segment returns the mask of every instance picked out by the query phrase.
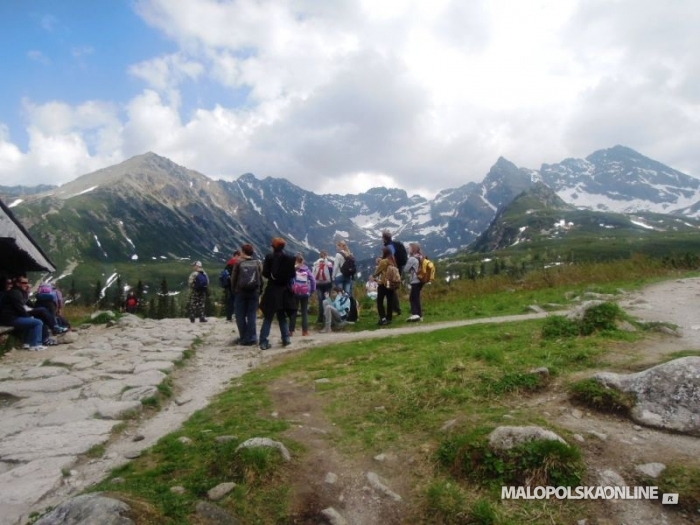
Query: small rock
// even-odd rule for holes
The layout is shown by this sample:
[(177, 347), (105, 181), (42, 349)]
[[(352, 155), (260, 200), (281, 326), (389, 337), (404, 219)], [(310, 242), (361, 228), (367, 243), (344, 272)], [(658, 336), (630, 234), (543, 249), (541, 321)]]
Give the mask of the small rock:
[(170, 488), (170, 491), (175, 494), (181, 495), (186, 493), (186, 489), (184, 487), (180, 486), (174, 486)]
[(129, 451), (125, 453), (124, 452), (124, 457), (128, 459), (135, 459), (141, 456), (141, 452), (139, 451)]
[(218, 485), (207, 492), (207, 497), (213, 501), (217, 501), (221, 499), (233, 490), (236, 486), (236, 482), (226, 482)]
[(579, 434), (574, 434), (573, 437), (576, 441), (583, 442), (585, 442), (585, 439)]
[(456, 419), (451, 419), (453, 420), (449, 420), (443, 424), (443, 425), (440, 429), (440, 431), (444, 432), (452, 428), (456, 425), (457, 421)]
[(136, 442), (144, 440), (145, 438), (146, 437), (141, 434), (136, 434), (132, 439), (133, 442)]
[(229, 435), (225, 435), (221, 436), (216, 436), (215, 441), (219, 443), (224, 443), (232, 441), (236, 441), (238, 439), (237, 436)]
[(275, 441), (269, 438), (259, 437), (247, 439), (236, 448), (236, 452), (242, 448), (265, 447), (277, 448), (280, 452), (286, 461), (291, 461), (291, 456), (287, 448), (281, 442)]
[(121, 484), (125, 483), (125, 479), (122, 477), (116, 477), (111, 480), (112, 485), (113, 484)]
[(196, 523), (202, 523), (202, 525), (240, 525), (240, 521), (231, 513), (211, 503), (204, 501), (200, 501), (196, 507), (196, 514), (202, 519)]
[(176, 405), (181, 406), (192, 401), (192, 398), (190, 397), (184, 397), (180, 398), (175, 398), (175, 401)]
[(384, 462), (386, 459), (386, 455), (382, 453), (382, 454), (375, 455), (373, 459), (376, 461), (380, 462)]
[(607, 434), (606, 434), (592, 430), (590, 430), (589, 429), (588, 434), (592, 435), (597, 438), (603, 441), (607, 440)]
[(665, 464), (656, 462), (641, 464), (634, 467), (639, 472), (654, 479), (658, 478), (661, 473), (665, 470), (666, 466)]
[(325, 477), (324, 482), (328, 484), (334, 484), (338, 481), (338, 476), (334, 473), (330, 472), (328, 472)]
[(578, 409), (573, 409), (571, 413), (572, 416), (577, 419), (581, 419), (583, 417), (583, 413)]
[(317, 383), (329, 383), (331, 382), (329, 378), (320, 378), (314, 381)]
[(370, 486), (379, 492), (395, 501), (402, 501), (402, 497), (398, 494), (394, 492), (381, 482), (378, 475), (373, 472), (369, 472), (365, 475), (370, 484)]
[(188, 445), (192, 443), (192, 439), (186, 436), (182, 436), (178, 438), (178, 441), (183, 444)]
[(328, 521), (329, 525), (347, 525), (347, 521), (332, 507), (327, 508), (322, 510), (321, 513)]

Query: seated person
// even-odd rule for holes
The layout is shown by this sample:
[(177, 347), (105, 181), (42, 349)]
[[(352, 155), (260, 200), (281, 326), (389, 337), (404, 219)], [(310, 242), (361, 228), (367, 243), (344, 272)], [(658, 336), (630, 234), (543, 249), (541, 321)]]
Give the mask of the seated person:
[(24, 336), (24, 343), (23, 348), (36, 351), (45, 350), (46, 346), (42, 346), (44, 325), (41, 319), (32, 316), (25, 306), (24, 292), (29, 286), (27, 277), (20, 277), (15, 279), (13, 287), (4, 293), (0, 306), (0, 324), (12, 326), (17, 330), (23, 332)]
[(351, 299), (348, 293), (344, 291), (343, 286), (336, 286), (331, 295), (326, 292), (323, 304), (324, 308), (325, 327), (320, 331), (323, 333), (331, 332), (332, 325), (342, 328), (348, 324), (347, 318), (351, 307)]
[(37, 290), (36, 297), (34, 303), (35, 308), (45, 308), (54, 317), (57, 328), (54, 332), (56, 334), (69, 330), (70, 326), (67, 320), (62, 316), (63, 300), (60, 290), (55, 283), (42, 283)]
[(366, 294), (369, 299), (373, 300), (377, 300), (378, 290), (378, 283), (373, 275), (370, 275), (368, 280), (366, 284)]

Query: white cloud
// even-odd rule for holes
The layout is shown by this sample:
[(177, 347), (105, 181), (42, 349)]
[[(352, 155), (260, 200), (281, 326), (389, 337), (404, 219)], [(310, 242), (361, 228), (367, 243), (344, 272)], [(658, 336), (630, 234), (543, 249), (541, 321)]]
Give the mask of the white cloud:
[(63, 182), (85, 172), (88, 166), (100, 167), (149, 150), (211, 176), (232, 179), (245, 172), (284, 178), (313, 191), (340, 193), (360, 191), (376, 185), (393, 185), (424, 194), (482, 179), (499, 155), (529, 169), (621, 143), (690, 174), (700, 175), (700, 163), (695, 152), (698, 140), (700, 60), (694, 52), (700, 42), (700, 4), (691, 0), (660, 4), (654, 0), (486, 0), (465, 2), (461, 0), (341, 0), (334, 2), (274, 0), (137, 0), (136, 11), (152, 28), (177, 44), (178, 51), (161, 56), (145, 56), (127, 71), (146, 88), (131, 100), (78, 103), (25, 101), (30, 148), (22, 153), (5, 133), (0, 135), (3, 181), (19, 182), (29, 174), (45, 178), (36, 182)]

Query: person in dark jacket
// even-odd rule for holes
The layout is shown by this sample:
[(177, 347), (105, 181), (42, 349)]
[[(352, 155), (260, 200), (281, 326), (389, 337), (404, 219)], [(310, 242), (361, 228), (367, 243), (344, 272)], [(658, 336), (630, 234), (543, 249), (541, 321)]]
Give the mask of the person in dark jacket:
[[(241, 246), (242, 253), (238, 258), (231, 271), (231, 287), (235, 301), (235, 317), (239, 335), (237, 345), (252, 346), (257, 344), (256, 324), (259, 299), (263, 285), (261, 261), (253, 259), (254, 253), (254, 247), (247, 243)], [(242, 277), (245, 273), (255, 276), (246, 284)]]
[(296, 300), (290, 286), (291, 279), (295, 276), (295, 256), (285, 253), (284, 249), (286, 242), (281, 238), (277, 237), (272, 239), (272, 252), (267, 254), (263, 262), (263, 277), (267, 279), (267, 283), (261, 299), (260, 307), (264, 317), (260, 332), (260, 349), (267, 350), (271, 346), (268, 339), (273, 319), (277, 315), (283, 346), (287, 346), (292, 342), (289, 333), (289, 320), (293, 314), (296, 307)]
[(0, 303), (0, 324), (13, 327), (24, 334), (24, 349), (35, 351), (45, 350), (47, 347), (42, 344), (44, 323), (39, 319), (30, 315), (29, 311), (25, 306), (26, 302), (25, 297), (28, 293), (29, 283), (27, 277), (20, 277), (15, 279), (13, 287), (5, 292)]

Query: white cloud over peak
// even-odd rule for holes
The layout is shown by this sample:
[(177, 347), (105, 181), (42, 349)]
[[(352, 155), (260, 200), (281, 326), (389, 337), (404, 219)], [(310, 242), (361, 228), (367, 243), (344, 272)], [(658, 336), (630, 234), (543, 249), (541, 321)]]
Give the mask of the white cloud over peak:
[(529, 168), (621, 144), (691, 174), (700, 175), (700, 163), (695, 152), (700, 132), (698, 107), (700, 60), (693, 51), (700, 43), (700, 3), (684, 0), (662, 5), (654, 0), (487, 0), (465, 2), (461, 0), (341, 0), (334, 2), (274, 0), (137, 0), (134, 10), (150, 27), (175, 45), (175, 52), (141, 58), (124, 73), (145, 83), (141, 92), (122, 100), (24, 101), (29, 144), (23, 152), (12, 141), (9, 131), (0, 134), (0, 169), (4, 183), (18, 183), (30, 173), (37, 182), (61, 182), (149, 150), (216, 178), (234, 179), (243, 173), (286, 178), (302, 187), (319, 192), (357, 192), (379, 185), (398, 186), (424, 195), (482, 178), (500, 155)]

